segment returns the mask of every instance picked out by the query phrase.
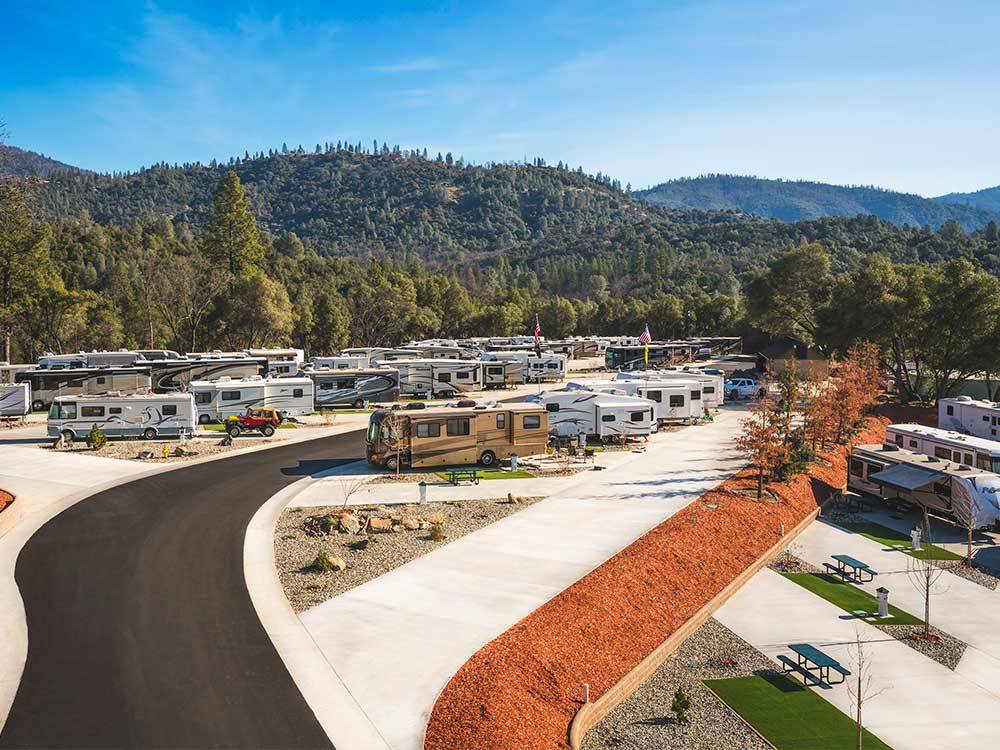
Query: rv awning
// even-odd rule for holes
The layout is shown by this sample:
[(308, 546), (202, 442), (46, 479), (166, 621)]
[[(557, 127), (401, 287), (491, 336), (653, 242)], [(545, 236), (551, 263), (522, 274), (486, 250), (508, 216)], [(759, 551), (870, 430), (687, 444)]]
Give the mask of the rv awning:
[(869, 475), (869, 480), (879, 484), (910, 491), (923, 487), (933, 482), (948, 477), (944, 473), (906, 464), (898, 464)]

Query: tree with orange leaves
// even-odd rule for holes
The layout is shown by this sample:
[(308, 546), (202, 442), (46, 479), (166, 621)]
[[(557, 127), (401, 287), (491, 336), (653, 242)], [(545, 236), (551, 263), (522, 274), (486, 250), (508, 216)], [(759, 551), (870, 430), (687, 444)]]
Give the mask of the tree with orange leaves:
[(749, 416), (741, 420), (742, 432), (736, 439), (736, 448), (746, 456), (749, 462), (757, 471), (757, 499), (762, 497), (765, 476), (769, 476), (786, 461), (789, 448), (785, 439), (788, 427), (784, 423), (785, 417), (769, 395), (751, 404)]
[(877, 347), (867, 342), (862, 342), (852, 346), (844, 360), (837, 365), (832, 378), (834, 390), (832, 405), (833, 416), (835, 420), (835, 439), (840, 443), (855, 430), (857, 424), (868, 408), (872, 406), (880, 390), (880, 373)]

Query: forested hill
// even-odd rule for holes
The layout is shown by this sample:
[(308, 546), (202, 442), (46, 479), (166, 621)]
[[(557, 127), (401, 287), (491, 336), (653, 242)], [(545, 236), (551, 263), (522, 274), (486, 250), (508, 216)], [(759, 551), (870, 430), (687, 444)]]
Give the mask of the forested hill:
[(996, 186), (969, 193), (952, 193), (934, 198), (938, 201), (956, 204), (960, 204), (977, 207), (986, 210), (996, 212), (1000, 212), (1000, 186)]
[(0, 145), (0, 177), (8, 176), (21, 177), (33, 175), (43, 177), (58, 171), (80, 171), (79, 169), (35, 152), (6, 145)]
[(871, 187), (847, 187), (814, 182), (773, 180), (731, 175), (709, 175), (696, 178), (674, 180), (637, 193), (652, 204), (679, 209), (717, 210), (732, 209), (787, 221), (818, 218), (824, 216), (855, 216), (861, 214), (871, 214), (898, 225), (939, 227), (949, 220), (954, 220), (967, 231), (984, 228), (991, 220), (1000, 220), (1000, 204), (993, 211), (973, 205), (964, 205)]
[(54, 174), (38, 188), (32, 204), (39, 218), (54, 222), (87, 213), (97, 223), (123, 225), (136, 218), (165, 216), (197, 229), (205, 225), (216, 184), (228, 168), (236, 171), (246, 189), (261, 228), (277, 236), (293, 230), (305, 243), (325, 254), (353, 256), (390, 254), (398, 258), (410, 250), (442, 262), (478, 252), (504, 250), (552, 233), (584, 231), (625, 225), (663, 213), (642, 201), (630, 198), (606, 177), (595, 179), (567, 169), (534, 165), (463, 166), (448, 162), (391, 152), (371, 154), (336, 149), (325, 153), (285, 153), (236, 160), (232, 165), (157, 167), (121, 177), (70, 173)]

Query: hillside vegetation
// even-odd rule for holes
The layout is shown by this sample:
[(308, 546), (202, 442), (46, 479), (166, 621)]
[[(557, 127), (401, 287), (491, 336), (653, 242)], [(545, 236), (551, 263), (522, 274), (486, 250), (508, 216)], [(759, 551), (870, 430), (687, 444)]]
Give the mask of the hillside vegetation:
[(994, 212), (1000, 212), (1000, 186), (996, 186), (973, 192), (965, 193), (952, 193), (935, 198), (934, 200), (956, 204), (963, 204)]
[(55, 172), (80, 171), (79, 169), (41, 154), (31, 151), (7, 145), (0, 144), (0, 177), (10, 176), (19, 177), (25, 177), (32, 176), (45, 177)]
[(953, 219), (966, 231), (983, 228), (989, 221), (1000, 219), (1000, 205), (981, 205), (972, 200), (947, 202), (949, 196), (933, 199), (871, 187), (847, 187), (814, 182), (774, 180), (732, 175), (709, 175), (696, 178), (671, 181), (637, 193), (652, 204), (677, 209), (736, 210), (785, 221), (792, 221), (830, 216), (855, 216), (868, 213), (900, 226), (930, 226), (935, 228)]

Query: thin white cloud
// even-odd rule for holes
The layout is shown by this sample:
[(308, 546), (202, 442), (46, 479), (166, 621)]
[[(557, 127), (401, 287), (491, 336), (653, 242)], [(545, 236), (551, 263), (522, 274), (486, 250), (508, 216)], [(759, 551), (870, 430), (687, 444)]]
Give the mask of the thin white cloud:
[(419, 72), (426, 72), (440, 69), (446, 66), (443, 60), (433, 57), (424, 57), (395, 63), (372, 66), (370, 70), (374, 72), (386, 74), (403, 74)]

